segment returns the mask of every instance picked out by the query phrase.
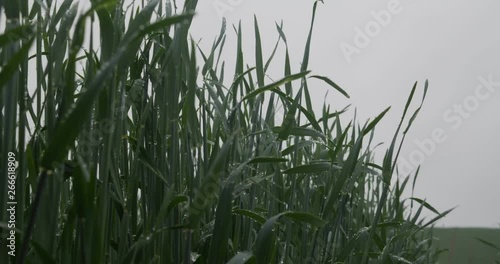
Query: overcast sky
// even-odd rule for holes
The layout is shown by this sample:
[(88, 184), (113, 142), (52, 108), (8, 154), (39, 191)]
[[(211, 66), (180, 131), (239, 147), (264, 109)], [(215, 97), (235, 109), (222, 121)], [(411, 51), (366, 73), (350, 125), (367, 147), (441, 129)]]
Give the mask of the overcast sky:
[[(498, 227), (500, 223), (500, 175), (498, 167), (500, 163), (498, 132), (500, 128), (500, 65), (499, 2), (492, 0), (467, 1), (463, 0), (421, 1), (402, 0), (346, 1), (326, 1), (318, 6), (309, 68), (316, 74), (326, 75), (343, 87), (352, 97), (346, 101), (338, 94), (330, 90), (327, 101), (335, 110), (350, 104), (356, 108), (361, 121), (375, 116), (390, 105), (391, 110), (379, 127), (377, 140), (386, 142), (391, 138), (409, 92), (414, 82), (418, 80), (421, 88), (426, 79), (430, 82), (428, 97), (418, 118), (408, 136), (402, 155), (403, 169), (410, 169), (422, 165), (415, 196), (426, 199), (440, 211), (459, 206), (437, 226), (450, 226)], [(257, 16), (261, 31), (265, 57), (269, 55), (277, 38), (275, 23), (282, 20), (294, 64), (294, 72), (298, 72), (310, 20), (313, 1), (267, 0), (201, 0), (191, 34), (200, 41), (202, 47), (209, 48), (220, 28), (221, 15), (227, 17), (229, 38), (226, 47), (229, 60), (235, 53), (234, 34), (231, 25), (241, 20), (244, 34), (246, 56), (253, 57), (253, 14)], [(325, 99), (326, 86), (318, 82), (309, 88), (320, 107)], [(279, 79), (283, 68), (272, 68), (270, 75)]]

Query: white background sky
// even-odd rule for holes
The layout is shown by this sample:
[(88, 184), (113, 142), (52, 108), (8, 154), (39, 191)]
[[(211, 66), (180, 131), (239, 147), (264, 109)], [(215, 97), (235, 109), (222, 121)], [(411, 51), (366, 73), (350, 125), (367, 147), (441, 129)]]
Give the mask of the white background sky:
[[(356, 26), (364, 31), (365, 25), (375, 20), (371, 13), (387, 9), (390, 0), (358, 1), (326, 1), (318, 6), (309, 68), (316, 74), (327, 75), (351, 94), (351, 100), (345, 100), (331, 89), (326, 100), (335, 109), (339, 110), (348, 104), (357, 109), (361, 121), (375, 116), (388, 106), (394, 106), (379, 127), (377, 140), (386, 142), (391, 138), (409, 92), (415, 80), (422, 85), (427, 78), (430, 83), (428, 96), (423, 109), (408, 136), (401, 158), (408, 160), (419, 151), (416, 141), (430, 140), (434, 129), (441, 129), (446, 137), (444, 142), (436, 144), (435, 150), (426, 154), (417, 183), (415, 196), (425, 199), (440, 211), (459, 206), (456, 210), (438, 224), (438, 226), (465, 226), (498, 227), (500, 223), (500, 175), (498, 167), (500, 163), (500, 140), (497, 135), (500, 130), (500, 85), (488, 99), (477, 100), (478, 104), (462, 121), (457, 129), (453, 129), (454, 122), (444, 120), (443, 115), (449, 110), (448, 116), (456, 118), (460, 115), (453, 111), (454, 104), (473, 103), (476, 87), (481, 84), (478, 78), (492, 76), (493, 81), (500, 82), (500, 50), (499, 17), (500, 2), (492, 0), (467, 1), (463, 0), (422, 1), (400, 0), (401, 12), (393, 14), (390, 23), (380, 31), (360, 53), (353, 55), (349, 64), (339, 46), (344, 42), (353, 46)], [(226, 50), (229, 61), (234, 60), (236, 46), (232, 25), (241, 19), (244, 36), (246, 56), (253, 62), (253, 14), (258, 17), (264, 48), (264, 56), (269, 56), (278, 36), (274, 23), (283, 20), (294, 67), (293, 73), (298, 71), (309, 26), (313, 1), (269, 0), (200, 0), (196, 17), (191, 33), (196, 40), (201, 39), (201, 47), (209, 48), (220, 28), (221, 18), (214, 7), (218, 2), (232, 7), (223, 14), (227, 19), (229, 36)], [(325, 98), (326, 87), (320, 82), (311, 83), (311, 89), (316, 105), (321, 106)], [(277, 79), (282, 76), (282, 68), (272, 68), (271, 76)], [(283, 51), (275, 56), (283, 57)]]

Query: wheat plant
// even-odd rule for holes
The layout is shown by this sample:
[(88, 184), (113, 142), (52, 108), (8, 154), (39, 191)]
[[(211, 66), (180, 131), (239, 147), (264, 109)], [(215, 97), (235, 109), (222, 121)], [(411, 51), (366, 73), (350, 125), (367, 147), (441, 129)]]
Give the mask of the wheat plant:
[[(415, 198), (403, 199), (403, 191), (419, 172), (397, 179), (396, 162), (405, 136), (422, 105), (413, 106), (414, 97), (421, 93), (423, 102), (429, 84), (413, 85), (397, 129), (381, 163), (374, 158), (373, 132), (388, 109), (366, 122), (346, 117), (347, 109), (332, 110), (327, 104), (320, 113), (314, 111), (309, 86), (324, 82), (340, 95), (348, 97), (348, 93), (328, 77), (308, 72), (308, 66), (317, 2), (312, 7), (311, 25), (299, 68), (289, 62), (299, 54), (289, 54), (284, 25), (277, 25), (278, 41), (271, 55), (264, 56), (257, 18), (254, 31), (244, 37), (254, 41), (256, 50), (242, 50), (244, 31), (236, 24), (237, 47), (226, 47), (226, 26), (224, 22), (210, 50), (201, 49), (190, 37), (190, 28), (197, 5), (197, 0), (186, 0), (181, 4), (166, 0), (134, 1), (129, 5), (117, 0), (91, 0), (91, 7), (80, 11), (77, 0), (52, 1), (9, 0), (0, 2), (1, 25), (0, 44), (1, 173), (0, 180), (1, 263), (322, 263), (433, 263), (432, 235), (425, 229), (450, 211), (440, 213), (425, 201)], [(281, 78), (270, 82), (268, 70), (276, 56), (285, 56)], [(9, 183), (8, 161), (17, 160), (15, 184)], [(420, 219), (422, 209), (437, 213), (434, 219)], [(11, 203), (15, 203), (15, 226), (9, 225)], [(235, 69), (227, 69), (223, 58), (234, 58)], [(14, 199), (8, 192), (13, 184), (15, 189)], [(13, 257), (10, 241), (15, 245)], [(12, 231), (15, 238), (7, 241)]]

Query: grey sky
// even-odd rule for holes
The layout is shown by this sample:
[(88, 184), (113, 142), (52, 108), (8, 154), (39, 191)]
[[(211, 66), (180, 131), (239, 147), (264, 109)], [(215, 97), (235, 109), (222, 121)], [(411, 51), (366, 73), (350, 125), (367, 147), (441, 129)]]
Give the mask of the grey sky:
[[(371, 1), (327, 1), (319, 5), (313, 38), (310, 68), (315, 73), (329, 76), (351, 94), (351, 100), (342, 99), (340, 95), (331, 90), (326, 100), (335, 110), (350, 104), (357, 108), (359, 118), (363, 121), (375, 116), (388, 106), (394, 106), (379, 127), (377, 140), (387, 142), (392, 135), (401, 113), (407, 96), (414, 82), (419, 81), (421, 88), (426, 78), (430, 83), (428, 97), (418, 119), (408, 137), (401, 157), (413, 165), (423, 157), (422, 168), (417, 183), (415, 196), (426, 199), (440, 211), (459, 205), (453, 213), (437, 225), (498, 227), (500, 223), (500, 210), (496, 209), (500, 200), (500, 174), (496, 165), (500, 163), (500, 140), (497, 136), (500, 129), (500, 93), (500, 85), (482, 88), (480, 78), (500, 83), (500, 37), (498, 33), (500, 2), (491, 0), (467, 1), (463, 0), (421, 1), (402, 0), (398, 1), (381, 0)], [(264, 48), (264, 54), (268, 56), (278, 36), (275, 27), (275, 21), (283, 20), (292, 59), (295, 64), (294, 72), (298, 70), (309, 25), (313, 1), (259, 0), (205, 0), (199, 2), (198, 14), (193, 25), (192, 35), (196, 39), (202, 38), (201, 46), (208, 48), (219, 31), (221, 20), (215, 8), (217, 4), (231, 8), (222, 14), (227, 17), (229, 38), (225, 48), (229, 56), (234, 56), (234, 34), (230, 24), (242, 21), (246, 50), (253, 51), (253, 14), (258, 17)], [(350, 64), (341, 49), (342, 42), (355, 47), (356, 26), (364, 33), (366, 24), (372, 25), (370, 43), (351, 56)], [(372, 16), (372, 11), (389, 10), (387, 5), (397, 6), (397, 13), (391, 13), (391, 19), (385, 27), (376, 28), (373, 23), (380, 23)], [(326, 87), (319, 82), (310, 88), (320, 107), (325, 98)], [(282, 69), (273, 67), (270, 76), (277, 78), (281, 77)], [(438, 142), (432, 138), (432, 133), (440, 133)], [(420, 149), (417, 142), (424, 142), (427, 149)], [(464, 104), (468, 105), (461, 110), (453, 105)], [(436, 147), (431, 148), (430, 140)]]

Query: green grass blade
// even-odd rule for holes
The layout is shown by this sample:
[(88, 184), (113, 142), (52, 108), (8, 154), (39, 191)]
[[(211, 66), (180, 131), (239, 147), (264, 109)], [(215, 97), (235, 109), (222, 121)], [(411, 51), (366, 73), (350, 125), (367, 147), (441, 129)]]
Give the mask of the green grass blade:
[(346, 91), (344, 90), (339, 86), (331, 80), (328, 78), (323, 76), (314, 75), (309, 77), (310, 78), (314, 78), (319, 79), (323, 81), (345, 96), (346, 98), (350, 98), (350, 97)]

